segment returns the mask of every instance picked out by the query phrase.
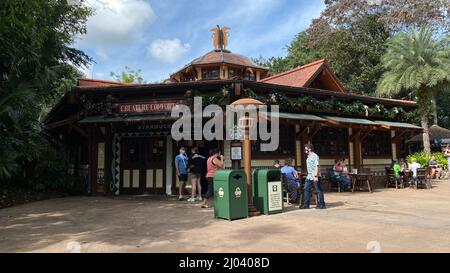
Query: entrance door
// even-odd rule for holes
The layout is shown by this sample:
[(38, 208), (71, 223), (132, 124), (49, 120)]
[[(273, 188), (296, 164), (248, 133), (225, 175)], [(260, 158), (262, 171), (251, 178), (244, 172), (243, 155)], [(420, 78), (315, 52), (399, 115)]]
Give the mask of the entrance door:
[(120, 163), (121, 175), (120, 192), (127, 194), (160, 193), (165, 193), (165, 138), (135, 137), (131, 138), (125, 138), (121, 139), (121, 161)]

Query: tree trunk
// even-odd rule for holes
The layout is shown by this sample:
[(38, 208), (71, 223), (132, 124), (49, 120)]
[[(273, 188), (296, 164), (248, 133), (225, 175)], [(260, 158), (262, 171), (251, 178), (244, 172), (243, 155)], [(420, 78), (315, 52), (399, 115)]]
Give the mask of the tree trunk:
[(432, 112), (435, 126), (436, 125), (438, 125), (437, 108), (437, 92), (438, 91), (434, 90), (432, 92)]
[(429, 133), (428, 120), (428, 107), (424, 106), (421, 111), (421, 125), (423, 128), (423, 140), (424, 152), (428, 154), (432, 153), (431, 152), (430, 143)]

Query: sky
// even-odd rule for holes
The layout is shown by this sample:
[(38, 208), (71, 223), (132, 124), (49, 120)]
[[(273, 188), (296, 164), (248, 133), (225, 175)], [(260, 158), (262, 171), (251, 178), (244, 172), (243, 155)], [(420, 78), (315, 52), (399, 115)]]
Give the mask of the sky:
[(230, 27), (228, 49), (235, 53), (241, 54), (251, 58), (279, 56), (286, 56), (286, 47), (299, 31), (305, 30), (313, 19), (318, 17), (325, 6), (322, 0), (157, 0), (87, 0), (87, 4), (93, 8), (95, 13), (87, 21), (87, 34), (77, 38), (74, 46), (86, 52), (95, 62), (89, 67), (81, 68), (86, 77), (107, 80), (111, 80), (110, 72), (120, 73), (126, 66), (136, 70), (141, 69), (144, 80), (150, 83), (163, 80), (194, 59), (203, 55), (213, 49), (211, 29), (217, 25)]

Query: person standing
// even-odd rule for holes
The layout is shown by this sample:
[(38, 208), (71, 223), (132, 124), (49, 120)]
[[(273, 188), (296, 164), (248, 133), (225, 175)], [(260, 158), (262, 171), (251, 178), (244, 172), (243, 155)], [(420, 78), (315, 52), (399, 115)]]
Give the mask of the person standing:
[[(202, 174), (205, 168), (206, 161), (204, 157), (198, 153), (198, 149), (195, 145), (191, 150), (192, 153), (190, 157), (189, 156), (188, 165), (190, 170), (191, 176), (191, 180), (192, 190), (191, 197), (186, 201), (191, 202), (198, 201), (202, 201), (202, 196), (201, 192), (202, 192), (201, 182)], [(196, 198), (197, 190), (198, 191), (198, 195)]]
[(184, 147), (180, 147), (179, 149), (179, 153), (175, 158), (175, 163), (176, 173), (178, 177), (179, 181), (179, 196), (178, 200), (181, 201), (184, 199), (183, 196), (187, 179), (188, 179), (188, 159), (186, 155), (186, 151)]
[(208, 184), (208, 190), (203, 201), (202, 208), (209, 208), (208, 200), (213, 196), (214, 192), (213, 179), (215, 174), (217, 170), (222, 169), (224, 165), (223, 157), (220, 153), (218, 149), (212, 149), (210, 153), (211, 155), (207, 160), (206, 164), (207, 166), (207, 172), (206, 177)]
[(301, 209), (309, 209), (310, 203), (310, 191), (312, 186), (314, 186), (318, 195), (318, 202), (317, 209), (324, 209), (326, 208), (324, 199), (324, 195), (320, 184), (319, 177), (319, 156), (314, 152), (314, 148), (312, 144), (305, 144), (305, 153), (308, 156), (306, 161), (307, 169), (307, 174), (306, 181), (304, 189), (304, 201), (300, 208)]

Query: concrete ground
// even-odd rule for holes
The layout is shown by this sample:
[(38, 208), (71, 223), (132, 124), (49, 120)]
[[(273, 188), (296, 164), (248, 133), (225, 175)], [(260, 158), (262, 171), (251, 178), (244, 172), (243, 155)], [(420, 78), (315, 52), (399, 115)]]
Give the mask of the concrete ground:
[(287, 207), (285, 213), (275, 215), (250, 218), (231, 222), (214, 219), (212, 209), (201, 209), (198, 204), (190, 204), (162, 197), (75, 197), (54, 199), (36, 202), (0, 210), (0, 252), (206, 252), (401, 252), (450, 252), (450, 181), (435, 182), (433, 190), (393, 189), (379, 189), (371, 194), (366, 192), (346, 193), (325, 193), (328, 210), (299, 210), (295, 207)]

